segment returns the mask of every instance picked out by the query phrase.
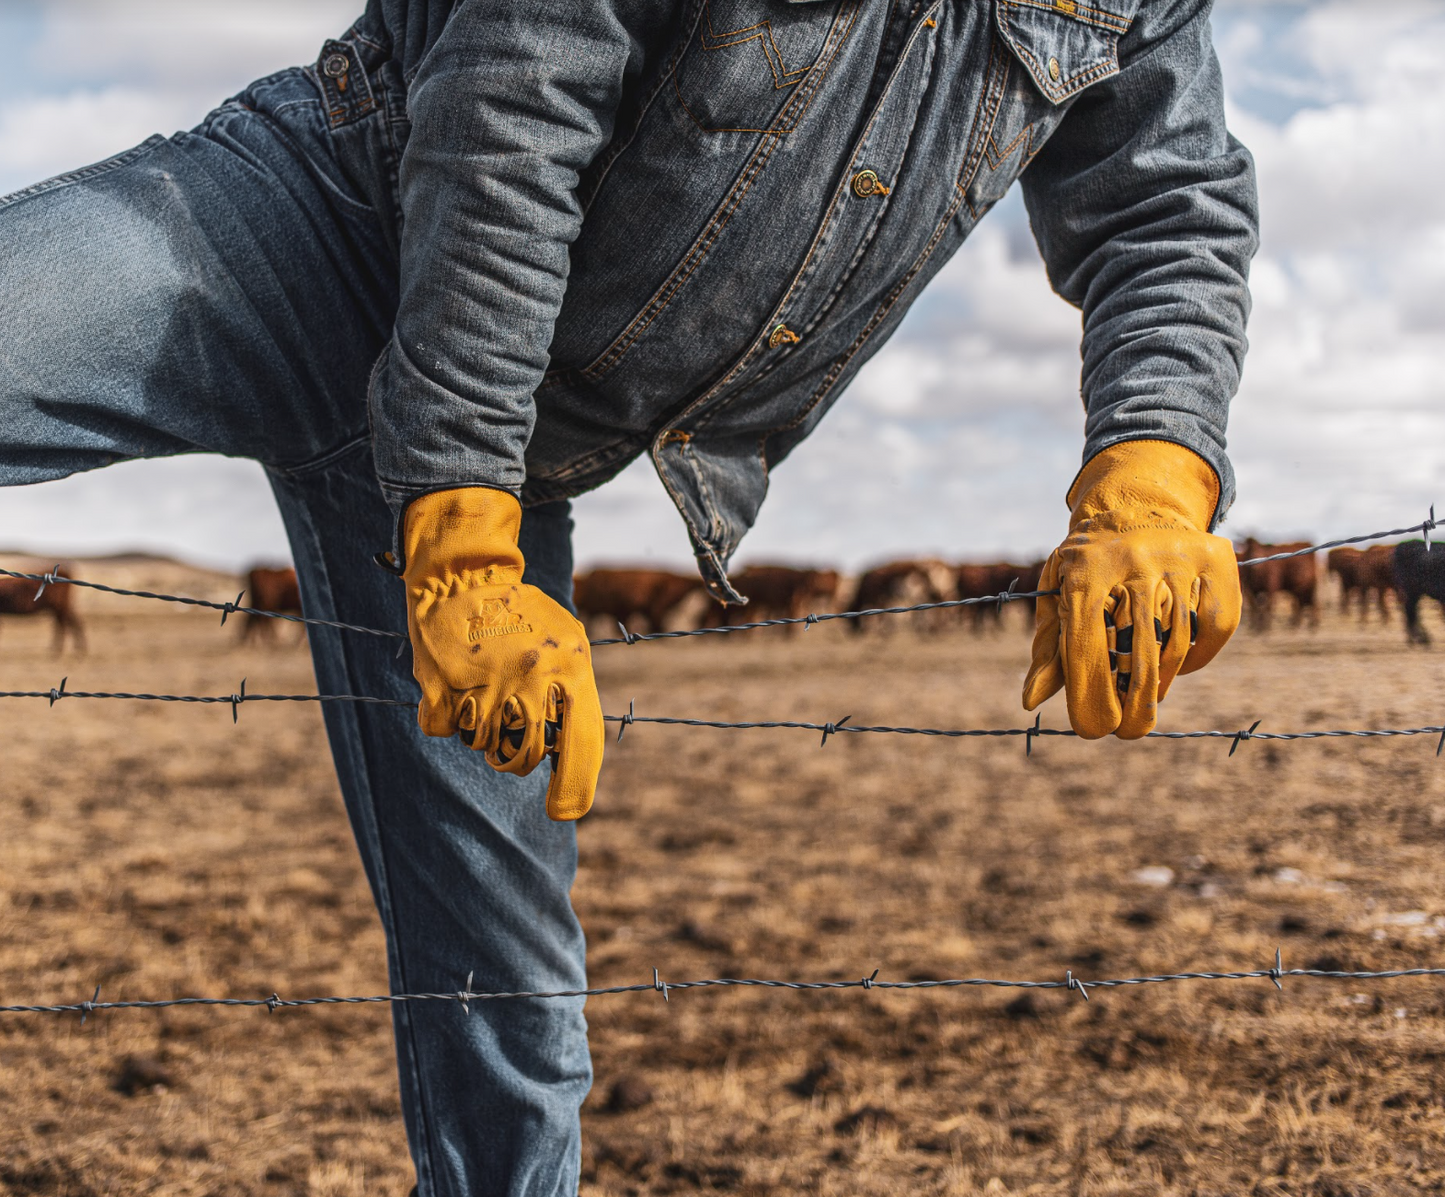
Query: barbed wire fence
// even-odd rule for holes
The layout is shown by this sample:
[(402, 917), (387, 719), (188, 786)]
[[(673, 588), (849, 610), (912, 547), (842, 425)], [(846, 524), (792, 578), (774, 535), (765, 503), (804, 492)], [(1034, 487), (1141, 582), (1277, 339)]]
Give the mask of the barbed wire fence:
[(1283, 993), (1283, 979), (1307, 978), (1331, 980), (1376, 981), (1420, 977), (1445, 977), (1445, 968), (1418, 968), (1376, 971), (1357, 971), (1283, 968), (1282, 951), (1277, 948), (1273, 966), (1245, 971), (1204, 971), (1086, 980), (1067, 970), (1063, 979), (1027, 980), (976, 978), (892, 981), (878, 978), (879, 969), (861, 979), (812, 981), (747, 978), (710, 978), (667, 982), (654, 967), (652, 980), (628, 985), (547, 991), (473, 991), (474, 972), (457, 992), (282, 998), (277, 992), (263, 998), (192, 997), (133, 1001), (99, 1001), (101, 986), (97, 986), (91, 999), (63, 1004), (0, 1006), (0, 1014), (80, 1014), (82, 1024), (94, 1013), (127, 1010), (155, 1010), (187, 1007), (264, 1008), (272, 1013), (284, 1009), (347, 1005), (384, 1005), (439, 1002), (458, 1004), (469, 1015), (471, 1003), (512, 1000), (589, 999), (655, 991), (667, 1002), (673, 993), (707, 989), (757, 989), (811, 992), (854, 990), (887, 992), (955, 989), (1067, 990), (1088, 1001), (1091, 991), (1174, 983), (1268, 979)]
[[(992, 595), (841, 612), (810, 613), (806, 615), (708, 627), (647, 633), (633, 633), (620, 624), (621, 637), (589, 640), (592, 648), (713, 635), (738, 633), (774, 627), (802, 625), (805, 629), (822, 623), (984, 605), (1003, 605), (1014, 601), (1059, 595), (1059, 591), (1017, 591), (1013, 583), (1004, 591)], [(405, 641), (406, 633), (337, 621), (278, 612), (241, 605), (244, 589), (233, 602), (222, 602), (155, 592), (121, 588), (69, 577), (57, 565), (43, 574), (0, 569), (0, 577), (39, 582), (35, 602), (50, 585), (69, 585), (127, 597), (133, 597), (220, 611), (222, 627), (230, 615), (238, 614), (354, 632)], [(1431, 548), (1430, 533), (1438, 527), (1433, 504), (1425, 521), (1411, 526), (1342, 538), (1268, 556), (1239, 561), (1241, 569), (1308, 555), (1336, 548), (1417, 533), (1423, 534), (1426, 551)]]
[[(815, 992), (844, 990), (883, 991), (976, 988), (1070, 991), (1088, 1000), (1090, 991), (1171, 983), (1268, 979), (1281, 991), (1284, 978), (1367, 981), (1445, 976), (1445, 967), (1363, 971), (1283, 968), (1282, 952), (1277, 948), (1273, 965), (1262, 970), (1185, 972), (1087, 980), (1067, 971), (1063, 979), (1019, 980), (984, 978), (902, 981), (878, 980), (878, 970), (861, 979), (820, 981), (732, 978), (665, 981), (654, 968), (652, 981), (628, 985), (552, 991), (472, 991), (473, 973), (456, 992), (281, 998), (276, 992), (265, 998), (196, 997), (100, 1002), (100, 985), (89, 1000), (55, 1004), (0, 1005), (0, 1015), (80, 1014), (82, 1026), (92, 1013), (185, 1007), (264, 1008), (271, 1012), (291, 1008), (434, 1002), (457, 1003), (469, 1014), (471, 1002), (595, 998), (654, 991), (668, 1001), (670, 993), (707, 989), (761, 989)], [(635, 723), (736, 730), (787, 729), (821, 733), (821, 745), (840, 734), (889, 734), (949, 738), (1023, 738), (1029, 756), (1036, 738), (1079, 738), (1071, 729), (1044, 728), (1038, 716), (1031, 727), (998, 729), (945, 729), (853, 724), (850, 715), (835, 721), (731, 721), (640, 715), (631, 702), (625, 715), (604, 715), (605, 722), (619, 724), (618, 739)], [(0, 691), (0, 698), (46, 700), (52, 708), (62, 700), (123, 700), (230, 706), (234, 724), (247, 702), (346, 703), (413, 708), (416, 700), (352, 694), (247, 694), (244, 678), (235, 692), (225, 695), (184, 695), (67, 689), (68, 678), (49, 690)], [(622, 637), (590, 641), (596, 647), (746, 631), (800, 624), (806, 628), (824, 622), (990, 604), (1057, 595), (1057, 590), (1019, 592), (1013, 584), (997, 595), (671, 631), (635, 635), (622, 626)], [(405, 647), (406, 634), (342, 622), (282, 613), (241, 605), (244, 590), (233, 603), (109, 586), (63, 575), (58, 565), (42, 574), (0, 569), (0, 577), (40, 582), (36, 602), (50, 585), (70, 585), (112, 594), (221, 611), (221, 626), (232, 615), (241, 614), (396, 639)], [(1238, 730), (1152, 731), (1145, 738), (1171, 740), (1228, 739), (1232, 758), (1241, 743), (1254, 740), (1288, 742), (1335, 738), (1391, 738), (1438, 735), (1436, 756), (1445, 752), (1445, 725), (1398, 728), (1260, 732), (1260, 720)], [(1428, 518), (1417, 525), (1339, 539), (1238, 563), (1243, 568), (1396, 536), (1422, 533), (1429, 552), (1431, 532), (1438, 526), (1432, 505)]]

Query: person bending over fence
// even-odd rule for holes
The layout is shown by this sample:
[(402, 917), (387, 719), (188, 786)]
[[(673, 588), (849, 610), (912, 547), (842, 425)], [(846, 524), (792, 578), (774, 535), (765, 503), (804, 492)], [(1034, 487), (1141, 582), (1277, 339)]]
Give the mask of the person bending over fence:
[[(584, 939), (568, 899), (577, 857), (573, 824), (593, 803), (604, 730), (585, 634), (572, 612), (569, 501), (648, 453), (687, 527), (707, 590), (721, 603), (739, 602), (726, 568), (764, 498), (769, 473), (815, 426), (982, 217), (1018, 178), (1054, 289), (1082, 311), (1084, 466), (1067, 490), (1071, 531), (1044, 569), (1033, 660), (1022, 695), (1029, 710), (1063, 688), (1072, 726), (1085, 737), (1144, 735), (1174, 677), (1208, 663), (1236, 628), (1240, 602), (1231, 545), (1211, 533), (1235, 494), (1224, 429), (1245, 351), (1246, 271), (1258, 238), (1253, 160), (1227, 131), (1205, 0), (1112, 0), (1103, 6), (1033, 0), (371, 0), (360, 20), (307, 65), (262, 78), (186, 131), (0, 199), (0, 483), (31, 484), (124, 460), (205, 450), (257, 459), (267, 469), (295, 553), (307, 615), (410, 633), (410, 667), (382, 639), (315, 627), (310, 642), (322, 690), (381, 695), (421, 694), (417, 717), (376, 705), (328, 704), (324, 712), (335, 764), (386, 936), (393, 991), (490, 990), (553, 990), (584, 986)], [(422, 1197), (576, 1193), (580, 1163), (579, 1107), (591, 1081), (582, 1001), (393, 1007), (405, 1121)]]

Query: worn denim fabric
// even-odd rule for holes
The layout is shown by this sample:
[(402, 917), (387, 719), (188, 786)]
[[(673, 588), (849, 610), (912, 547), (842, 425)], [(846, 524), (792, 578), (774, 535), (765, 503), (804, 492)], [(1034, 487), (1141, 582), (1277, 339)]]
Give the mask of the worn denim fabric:
[[(379, 70), (365, 101), (326, 105), (315, 71), (293, 70), (259, 82), (189, 134), (151, 141), (120, 157), (0, 200), (0, 485), (38, 482), (121, 459), (206, 450), (258, 458), (267, 468), (290, 535), (307, 615), (405, 632), (402, 584), (369, 560), (390, 535), (392, 516), (376, 485), (364, 399), (369, 371), (390, 333), (396, 305), (393, 102)], [(584, 986), (584, 941), (568, 899), (576, 862), (575, 827), (545, 818), (546, 767), (526, 779), (498, 774), (457, 741), (423, 738), (411, 710), (328, 703), (323, 713), (346, 804), (386, 934), (391, 988), (396, 992), (458, 991), (468, 979), (483, 990), (571, 989)], [(403, 1111), (423, 1197), (576, 1195), (580, 1162), (579, 1108), (592, 1080), (581, 1000), (564, 1000), (412, 1005), (393, 1007)], [(390, 640), (313, 627), (310, 644), (321, 691), (415, 698), (409, 663)], [(563, 502), (528, 509), (521, 531), (527, 578), (566, 605), (571, 593), (570, 518)], [(365, 46), (339, 49), (358, 65)]]
[(1082, 311), (1086, 458), (1123, 439), (1173, 440), (1201, 454), (1221, 477), (1221, 516), (1234, 497), (1224, 429), (1245, 353), (1246, 272), (1258, 238), (1253, 160), (1225, 128), (1220, 75), (1203, 0), (800, 0), (372, 0), (361, 27), (390, 52), (408, 96), (399, 184), (403, 212), (398, 319), (373, 381), (370, 407), (379, 480), (395, 508), (422, 491), (469, 482), (509, 487), (531, 502), (569, 497), (599, 484), (646, 451), (684, 517), (713, 594), (733, 599), (723, 571), (764, 500), (770, 470), (810, 431), (977, 222), (1019, 177), (1054, 288)]

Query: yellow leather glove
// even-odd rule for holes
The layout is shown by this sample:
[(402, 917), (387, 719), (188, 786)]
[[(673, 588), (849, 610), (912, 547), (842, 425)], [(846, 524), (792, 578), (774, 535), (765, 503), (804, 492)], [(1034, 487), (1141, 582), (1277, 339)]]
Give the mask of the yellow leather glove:
[(547, 814), (555, 820), (579, 819), (591, 806), (603, 754), (604, 724), (584, 626), (543, 591), (522, 582), (524, 562), (517, 543), (522, 511), (517, 499), (503, 491), (472, 486), (424, 495), (407, 505), (403, 525), (409, 632), (414, 654), (414, 675), (423, 691), (417, 718), (424, 734), (442, 737), (457, 734), (498, 770), (525, 776), (549, 755), (554, 770), (547, 794)]
[(1203, 458), (1173, 443), (1136, 440), (1112, 446), (1089, 460), (1070, 492), (1070, 533), (1047, 560), (1038, 589), (1060, 589), (1060, 596), (1039, 598), (1031, 665), (1024, 684), (1023, 704), (1030, 712), (1063, 687), (1071, 725), (1080, 736), (1091, 739), (1112, 734), (1124, 739), (1140, 738), (1155, 727), (1158, 706), (1176, 675), (1203, 668), (1223, 647), (1240, 623), (1241, 601), (1237, 564), (1231, 541), (1207, 532), (1219, 495), (1219, 478)]

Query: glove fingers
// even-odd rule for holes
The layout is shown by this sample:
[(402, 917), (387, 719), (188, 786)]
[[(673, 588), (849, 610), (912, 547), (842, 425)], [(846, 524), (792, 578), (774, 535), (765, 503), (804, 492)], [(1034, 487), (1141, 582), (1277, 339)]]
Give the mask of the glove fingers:
[(1239, 626), (1242, 602), (1238, 579), (1237, 566), (1228, 570), (1214, 569), (1201, 575), (1197, 622), (1197, 639), (1190, 651), (1180, 672), (1191, 673), (1207, 665), (1223, 648)]
[(498, 716), (495, 746), (486, 756), (487, 762), (499, 771), (522, 776), (529, 774), (541, 761), (545, 753), (545, 728), (538, 712), (519, 695), (512, 695), (503, 704)]
[[(1064, 687), (1065, 678), (1061, 654), (1059, 599), (1055, 595), (1037, 598), (1031, 663), (1024, 682), (1023, 703), (1025, 710), (1032, 711)], [(1057, 588), (1059, 575), (1056, 555), (1050, 555), (1036, 589), (1048, 590)]]
[(1066, 696), (1071, 726), (1084, 739), (1097, 739), (1118, 729), (1122, 713), (1111, 663), (1117, 607), (1128, 602), (1127, 592), (1118, 586), (1108, 593), (1087, 584), (1077, 590), (1071, 590), (1066, 578), (1060, 600), (1062, 658), (1064, 662)]
[(418, 706), (418, 724), (424, 735), (432, 737), (450, 737), (456, 733), (458, 726), (458, 694), (445, 688), (424, 686), (422, 697)]
[(554, 683), (548, 693), (549, 716), (560, 723), (556, 736), (556, 750), (552, 756), (552, 776), (547, 795), (547, 813), (551, 819), (561, 821), (578, 819), (587, 813), (592, 804), (602, 760), (605, 728), (601, 706), (595, 687), (586, 684), (574, 690)]
[(1188, 597), (1165, 582), (1161, 583), (1158, 618), (1163, 631), (1160, 650), (1158, 700), (1162, 702), (1174, 680), (1180, 673), (1191, 647), (1192, 630), (1197, 618), (1197, 600), (1199, 581), (1196, 577), (1193, 582)]
[[(1117, 605), (1116, 613), (1118, 652), (1118, 667), (1116, 682), (1122, 709), (1121, 718), (1115, 734), (1122, 739), (1138, 739), (1154, 728), (1156, 722), (1160, 672), (1160, 644), (1162, 627), (1156, 614), (1162, 597), (1167, 601), (1169, 593), (1162, 583), (1152, 587), (1147, 584), (1125, 592), (1128, 600)], [(1130, 622), (1127, 626), (1121, 617), (1121, 610), (1127, 610)]]

